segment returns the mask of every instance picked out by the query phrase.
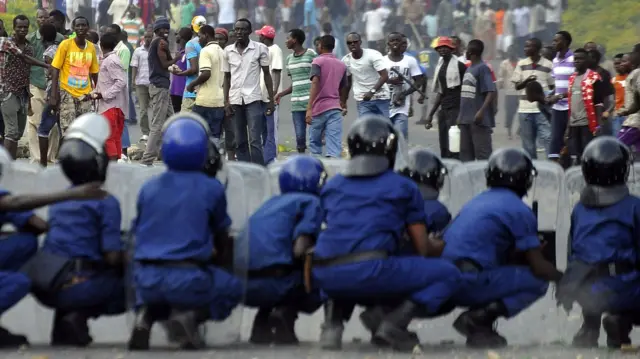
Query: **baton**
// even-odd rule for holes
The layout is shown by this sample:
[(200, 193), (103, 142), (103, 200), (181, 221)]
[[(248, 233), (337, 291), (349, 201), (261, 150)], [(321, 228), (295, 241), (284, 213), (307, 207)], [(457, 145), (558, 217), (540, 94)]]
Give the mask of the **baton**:
[(415, 85), (412, 81), (408, 79), (395, 68), (391, 66), (391, 71), (395, 73), (397, 75), (415, 91), (417, 92), (421, 95), (427, 100), (428, 96), (418, 88)]

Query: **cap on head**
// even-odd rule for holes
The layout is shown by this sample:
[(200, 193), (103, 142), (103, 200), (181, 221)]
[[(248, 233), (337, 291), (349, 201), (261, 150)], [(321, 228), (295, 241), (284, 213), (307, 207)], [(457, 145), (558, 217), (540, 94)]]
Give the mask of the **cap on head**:
[(276, 31), (274, 27), (267, 25), (265, 25), (260, 29), (255, 32), (258, 35), (260, 35), (270, 39), (274, 39), (276, 35)]
[(200, 30), (202, 26), (206, 25), (206, 18), (203, 16), (194, 16), (191, 22), (191, 26), (194, 32), (198, 33)]
[(154, 32), (160, 29), (164, 29), (169, 30), (170, 28), (170, 23), (168, 19), (163, 17), (161, 17), (156, 20), (153, 25), (153, 30)]
[(456, 48), (451, 38), (444, 36), (440, 36), (435, 43), (434, 49), (438, 49), (440, 47), (447, 47), (453, 50), (457, 49)]

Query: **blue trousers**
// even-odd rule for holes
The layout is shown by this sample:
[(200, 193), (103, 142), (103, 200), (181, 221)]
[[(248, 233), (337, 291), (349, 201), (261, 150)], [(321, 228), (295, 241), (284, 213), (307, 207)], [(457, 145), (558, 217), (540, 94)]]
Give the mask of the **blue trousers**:
[(31, 285), (29, 278), (18, 270), (36, 253), (38, 246), (37, 236), (24, 233), (19, 233), (0, 239), (0, 315), (8, 310), (29, 294)]
[(292, 118), (296, 139), (296, 148), (299, 152), (303, 152), (306, 150), (307, 126), (305, 118), (307, 113), (304, 111), (292, 111)]
[(357, 104), (358, 116), (360, 117), (368, 114), (379, 115), (389, 119), (390, 115), (390, 111), (389, 106), (391, 101), (387, 99), (380, 99), (382, 100), (358, 101)]
[(296, 308), (298, 311), (311, 314), (316, 311), (322, 304), (321, 296), (318, 290), (307, 294), (304, 288), (302, 273), (298, 272), (289, 276), (280, 278), (270, 278), (250, 279), (247, 284), (246, 298), (244, 304), (249, 307), (268, 308), (273, 308), (277, 306), (285, 306), (291, 308)]
[(520, 266), (506, 266), (481, 272), (463, 273), (460, 289), (453, 297), (452, 301), (456, 306), (467, 307), (479, 307), (499, 300), (503, 302), (508, 312), (508, 317), (513, 317), (531, 305), (547, 293), (548, 283), (534, 276), (528, 267)]
[(328, 110), (312, 118), (312, 122), (309, 128), (309, 149), (312, 155), (321, 156), (323, 151), (322, 140), (322, 135), (323, 129), (325, 134), (326, 152), (326, 157), (341, 158), (342, 150), (342, 132), (343, 118), (341, 110), (335, 109)]
[(135, 264), (133, 276), (136, 290), (136, 306), (148, 305), (159, 306), (169, 306), (173, 308), (188, 310), (208, 307), (210, 311), (210, 319), (218, 321), (225, 320), (232, 312), (235, 307), (241, 302), (243, 295), (242, 283), (239, 279), (228, 273), (212, 266), (205, 269), (195, 268), (182, 268)]
[[(276, 105), (274, 111), (270, 116), (264, 115), (265, 124), (263, 128), (262, 137), (263, 150), (264, 162), (266, 166), (276, 159), (277, 155), (277, 146), (276, 135), (278, 120), (278, 108)], [(266, 111), (267, 105), (266, 103), (263, 103), (263, 110)]]
[(640, 273), (635, 272), (614, 277), (604, 277), (587, 284), (581, 288), (578, 298), (578, 302), (583, 309), (589, 313), (599, 314), (604, 312), (613, 313), (617, 313), (640, 310)]
[(314, 268), (313, 272), (316, 285), (328, 296), (335, 299), (342, 299), (358, 303), (369, 302), (372, 296), (381, 301), (396, 299), (401, 296), (423, 305), (428, 313), (434, 313), (458, 291), (461, 274), (455, 265), (448, 261), (440, 259), (431, 259), (415, 256), (408, 257), (391, 257), (386, 259), (365, 261), (351, 264)]

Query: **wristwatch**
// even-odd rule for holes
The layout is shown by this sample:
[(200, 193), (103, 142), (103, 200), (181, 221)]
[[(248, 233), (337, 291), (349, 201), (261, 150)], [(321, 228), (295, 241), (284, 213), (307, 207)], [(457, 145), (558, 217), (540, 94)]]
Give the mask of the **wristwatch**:
[(370, 89), (369, 91), (372, 95), (376, 93), (377, 91), (374, 89)]

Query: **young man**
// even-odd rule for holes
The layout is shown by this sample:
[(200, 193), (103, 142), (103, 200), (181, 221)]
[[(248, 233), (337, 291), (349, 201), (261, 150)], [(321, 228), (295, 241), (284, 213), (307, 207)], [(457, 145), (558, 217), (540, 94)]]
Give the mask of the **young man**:
[(219, 145), (224, 117), (224, 98), (221, 85), (223, 75), (221, 68), (223, 53), (222, 49), (215, 40), (215, 32), (214, 28), (208, 25), (202, 26), (198, 35), (202, 49), (198, 60), (200, 73), (197, 78), (187, 85), (186, 90), (190, 92), (196, 92), (196, 100), (192, 111), (201, 116), (207, 123), (209, 127), (210, 135), (214, 140), (217, 147)]
[[(612, 83), (615, 93), (615, 111), (619, 110), (624, 106), (625, 100), (625, 82), (631, 70), (630, 55), (628, 54), (617, 54), (614, 58), (614, 65), (617, 75), (612, 79)], [(623, 116), (614, 116), (611, 123), (612, 129), (612, 133), (615, 137), (620, 130), (625, 119)]]
[(565, 31), (561, 31), (556, 33), (553, 39), (553, 45), (557, 53), (553, 61), (553, 76), (555, 80), (555, 85), (554, 94), (547, 99), (553, 105), (552, 112), (551, 142), (549, 148), (549, 159), (559, 162), (561, 149), (564, 147), (564, 135), (567, 127), (568, 119), (568, 106), (567, 97), (569, 77), (574, 73), (574, 60), (573, 53), (569, 48), (572, 41), (571, 35)]
[(518, 111), (519, 99), (519, 92), (515, 89), (515, 85), (511, 80), (512, 78), (518, 63), (518, 57), (516, 53), (516, 47), (512, 45), (506, 50), (507, 58), (501, 62), (498, 73), (498, 80), (496, 84), (499, 90), (505, 91), (505, 126), (507, 130), (508, 138), (512, 140), (512, 128), (514, 117)]
[[(59, 130), (60, 128), (58, 114), (52, 110), (50, 106), (46, 104), (41, 113), (41, 118), (38, 120), (39, 124), (37, 129), (39, 158), (40, 164), (45, 167), (57, 157), (57, 150), (59, 146)], [(44, 62), (50, 65), (55, 55), (59, 45), (55, 42), (57, 33), (54, 26), (50, 24), (45, 24), (38, 29), (41, 34), (42, 41), (46, 48), (43, 54)], [(48, 103), (51, 93), (52, 86), (51, 81), (51, 75), (49, 70), (46, 75), (46, 94), (43, 100)]]
[(44, 63), (33, 58), (34, 52), (33, 48), (26, 38), (29, 27), (29, 19), (23, 15), (18, 15), (13, 20), (14, 37), (0, 39), (0, 48), (2, 55), (0, 59), (0, 105), (5, 129), (4, 146), (14, 159), (17, 155), (18, 141), (22, 137), (26, 124), (30, 98), (29, 87), (30, 65), (49, 67)]
[(615, 113), (616, 116), (625, 116), (626, 118), (618, 135), (619, 139), (637, 153), (640, 148), (640, 46), (638, 49), (629, 54), (631, 72), (627, 78), (625, 84), (625, 101), (624, 106)]
[(153, 38), (153, 32), (147, 31), (144, 35), (144, 45), (139, 47), (135, 50), (131, 61), (132, 75), (136, 89), (136, 93), (138, 101), (141, 119), (140, 120), (140, 127), (142, 134), (140, 141), (142, 142), (148, 140), (149, 130), (149, 102), (150, 98), (149, 91), (149, 63), (148, 59), (149, 55), (149, 48)]
[(496, 88), (489, 68), (482, 59), (482, 54), (484, 50), (484, 44), (479, 40), (471, 40), (467, 47), (467, 58), (471, 61), (471, 65), (467, 70), (462, 81), (462, 86), (460, 104), (460, 110), (457, 123), (460, 128), (460, 160), (465, 162), (488, 159), (492, 151), (492, 130), (495, 125), (495, 118), (494, 99), (496, 95)]
[(424, 80), (424, 76), (417, 61), (414, 57), (403, 55), (408, 45), (406, 36), (400, 33), (394, 32), (388, 36), (388, 42), (389, 54), (383, 58), (386, 62), (386, 66), (389, 70), (389, 77), (388, 82), (391, 94), (390, 111), (390, 120), (398, 132), (402, 134), (408, 142), (408, 132), (409, 111), (411, 99), (411, 94), (415, 92), (414, 87), (408, 85), (405, 80), (410, 80), (414, 82), (415, 87), (421, 88)]
[(291, 86), (283, 91), (277, 94), (275, 100), (278, 105), (282, 97), (291, 94), (291, 108), (296, 140), (296, 146), (298, 153), (304, 153), (306, 149), (306, 137), (307, 127), (305, 119), (306, 111), (309, 100), (311, 85), (310, 77), (313, 59), (318, 55), (315, 51), (303, 47), (306, 37), (304, 31), (297, 29), (293, 29), (289, 33), (286, 43), (287, 48), (294, 52), (286, 58), (286, 65), (287, 73), (291, 79)]
[(89, 95), (92, 90), (92, 83), (97, 83), (99, 69), (98, 60), (94, 44), (86, 40), (90, 22), (85, 17), (77, 17), (72, 23), (76, 34), (76, 38), (64, 40), (59, 46), (52, 63), (52, 88), (49, 105), (59, 112), (62, 137), (71, 123), (78, 117), (93, 110)]
[(198, 38), (198, 34), (202, 26), (206, 25), (206, 21), (204, 17), (200, 16), (197, 16), (192, 19), (191, 27), (194, 35), (194, 37), (185, 44), (185, 54), (187, 70), (174, 72), (173, 74), (177, 76), (186, 76), (185, 90), (182, 101), (181, 111), (191, 111), (196, 99), (196, 93), (186, 91), (186, 86), (198, 76), (198, 59), (202, 48)]
[(97, 100), (97, 112), (103, 115), (108, 121), (111, 129), (110, 135), (105, 144), (106, 154), (111, 161), (115, 161), (119, 160), (122, 154), (122, 135), (125, 124), (125, 115), (128, 111), (129, 104), (127, 86), (127, 73), (123, 66), (119, 57), (115, 51), (115, 48), (119, 40), (116, 35), (108, 33), (101, 37), (100, 42), (101, 49), (104, 55), (100, 65), (100, 74), (96, 88), (96, 92), (92, 93), (92, 98)]
[(310, 128), (309, 132), (310, 142), (310, 151), (313, 155), (322, 156), (322, 133), (325, 133), (326, 157), (340, 158), (342, 153), (342, 134), (343, 112), (346, 108), (348, 93), (346, 86), (347, 82), (347, 72), (345, 64), (333, 56), (335, 41), (332, 35), (326, 35), (321, 38), (320, 56), (313, 60), (311, 72), (311, 87), (309, 100), (306, 113), (306, 121)]
[(601, 134), (606, 135), (612, 135), (610, 118), (615, 108), (615, 90), (612, 83), (612, 74), (606, 69), (600, 66), (602, 56), (600, 51), (596, 49), (587, 50), (587, 54), (589, 61), (589, 69), (595, 71), (599, 74), (604, 86), (603, 114), (602, 116), (606, 126), (601, 130)]
[(377, 50), (361, 48), (362, 41), (359, 33), (352, 33), (347, 36), (347, 45), (350, 51), (342, 60), (347, 67), (348, 80), (348, 86), (349, 92), (353, 86), (353, 94), (357, 104), (358, 115), (374, 114), (389, 118), (389, 107), (390, 97), (388, 85), (386, 83), (388, 79), (388, 74), (383, 57)]
[(542, 57), (540, 53), (542, 46), (541, 41), (535, 37), (526, 41), (524, 48), (525, 58), (519, 61), (510, 80), (515, 84), (515, 89), (520, 91), (521, 97), (518, 108), (520, 127), (520, 136), (522, 140), (522, 145), (532, 159), (537, 159), (537, 144), (541, 144), (549, 154), (549, 146), (551, 139), (551, 127), (549, 122), (541, 113), (536, 103), (533, 103), (527, 100), (525, 94), (525, 89), (528, 83), (536, 81), (540, 83), (545, 93), (554, 87), (554, 80), (552, 76), (552, 62)]
[[(274, 87), (273, 92), (277, 94), (282, 91), (281, 84), (281, 75), (283, 64), (283, 56), (282, 51), (278, 45), (274, 44), (274, 39), (276, 35), (276, 31), (272, 26), (266, 25), (261, 29), (256, 31), (260, 42), (267, 46), (269, 54), (269, 67)], [(278, 116), (278, 109), (277, 103), (271, 116), (265, 114), (265, 125), (263, 131), (263, 151), (265, 164), (268, 164), (275, 160), (277, 153), (277, 138)], [(266, 105), (269, 101), (268, 93), (264, 81), (264, 77), (260, 77), (260, 82), (262, 94), (262, 102)]]
[(604, 125), (602, 116), (604, 109), (604, 98), (610, 83), (605, 84), (602, 80), (600, 76), (596, 71), (589, 69), (590, 59), (588, 58), (587, 51), (583, 49), (577, 49), (574, 53), (574, 63), (576, 71), (569, 79), (569, 122), (567, 130), (568, 148), (573, 164), (579, 163), (585, 148), (592, 139), (603, 130)]

